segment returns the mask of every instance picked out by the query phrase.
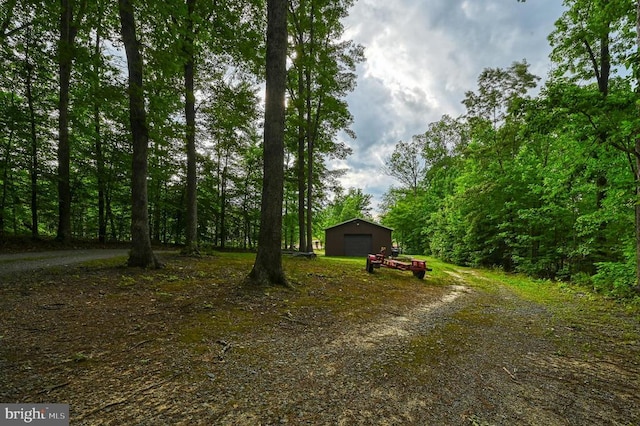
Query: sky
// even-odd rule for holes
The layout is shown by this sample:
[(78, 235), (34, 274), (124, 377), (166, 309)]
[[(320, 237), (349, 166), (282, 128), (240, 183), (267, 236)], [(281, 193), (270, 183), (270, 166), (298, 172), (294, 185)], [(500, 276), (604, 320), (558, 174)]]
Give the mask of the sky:
[(357, 87), (346, 99), (354, 119), (351, 129), (358, 135), (354, 141), (344, 134), (340, 136), (354, 151), (346, 160), (329, 162), (330, 168), (347, 168), (347, 173), (341, 180), (342, 186), (358, 188), (373, 196), (373, 216), (379, 215), (382, 196), (392, 186), (400, 186), (399, 182), (381, 172), (385, 158), (391, 154), (397, 141), (410, 141), (412, 136), (425, 132), (429, 123), (438, 121), (445, 113), (456, 118), (465, 112), (462, 102), (465, 92), (477, 90), (477, 78), (485, 68), (506, 68), (516, 61), (526, 60), (530, 65), (530, 71), (545, 80), (551, 68), (549, 54), (551, 50), (547, 38), (564, 9), (560, 0), (530, 0), (522, 4), (514, 0), (357, 0), (344, 22), (345, 29), (344, 38), (364, 45), (366, 61), (357, 67)]

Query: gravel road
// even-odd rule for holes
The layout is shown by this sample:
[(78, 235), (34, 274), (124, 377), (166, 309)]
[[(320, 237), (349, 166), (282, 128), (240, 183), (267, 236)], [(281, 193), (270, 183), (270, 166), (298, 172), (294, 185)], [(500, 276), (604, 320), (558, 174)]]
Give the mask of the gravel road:
[(84, 250), (70, 250), (39, 252), (15, 253), (0, 255), (0, 277), (22, 272), (27, 272), (50, 267), (63, 266), (70, 265), (92, 260), (111, 258), (121, 256), (125, 256), (129, 253), (127, 249), (86, 249)]
[[(145, 271), (135, 268), (68, 268), (11, 276), (0, 276), (0, 281), (24, 285), (0, 285), (0, 401), (50, 401), (70, 404), (73, 425), (339, 425), (582, 426), (587, 425), (640, 426), (640, 324), (636, 315), (609, 301), (579, 292), (554, 291), (538, 298), (481, 271), (455, 267), (423, 281), (388, 279), (394, 271), (370, 275), (340, 266), (330, 270), (317, 261), (288, 262), (290, 274), (299, 282), (297, 290), (242, 288), (239, 283), (250, 267), (250, 260), (239, 261), (230, 255), (193, 259), (174, 254), (162, 270)], [(44, 256), (40, 253), (0, 256), (0, 266), (37, 261), (39, 265), (62, 265), (96, 256), (126, 255), (126, 250), (88, 250)]]

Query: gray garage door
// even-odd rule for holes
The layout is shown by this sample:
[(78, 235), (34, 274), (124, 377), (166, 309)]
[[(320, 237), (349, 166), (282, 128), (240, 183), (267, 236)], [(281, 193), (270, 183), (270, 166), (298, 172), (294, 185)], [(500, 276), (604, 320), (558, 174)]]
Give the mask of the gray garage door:
[(344, 250), (345, 256), (365, 256), (371, 252), (372, 248), (372, 234), (346, 234), (344, 237)]

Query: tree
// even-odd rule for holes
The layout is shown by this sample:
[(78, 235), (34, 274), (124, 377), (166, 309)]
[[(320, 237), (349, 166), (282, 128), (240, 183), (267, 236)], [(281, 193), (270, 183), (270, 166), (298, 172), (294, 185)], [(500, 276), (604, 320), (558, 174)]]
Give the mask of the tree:
[(341, 189), (335, 192), (332, 202), (319, 213), (318, 217), (323, 229), (356, 218), (360, 218), (372, 220), (371, 211), (371, 207), (372, 195), (366, 194), (359, 188), (349, 188), (345, 195)]
[[(636, 199), (634, 211), (635, 213), (635, 226), (636, 248), (635, 252), (636, 256), (635, 260), (636, 272), (636, 284), (635, 289), (637, 293), (640, 293), (640, 125), (635, 129), (634, 141), (635, 173), (634, 173), (636, 193)], [(636, 1), (636, 19), (635, 23), (636, 35), (635, 58), (633, 65), (633, 71), (636, 81), (636, 96), (640, 99), (640, 1)], [(640, 116), (640, 105), (636, 104), (639, 108), (638, 113)]]
[(337, 131), (344, 130), (349, 136), (356, 137), (349, 129), (352, 118), (347, 105), (342, 98), (355, 87), (355, 65), (363, 60), (363, 48), (350, 41), (339, 41), (345, 31), (341, 21), (354, 1), (350, 0), (296, 0), (290, 6), (292, 50), (292, 68), (289, 74), (289, 91), (292, 104), (290, 121), (296, 127), (296, 153), (298, 193), (298, 215), (300, 250), (312, 252), (314, 198), (323, 160), (319, 154), (327, 154), (339, 157), (349, 152), (348, 148), (334, 141)]
[[(62, 1), (44, 3), (39, 0), (8, 0), (0, 10), (0, 91), (10, 110), (5, 114), (0, 136), (0, 201), (4, 229), (15, 234), (38, 233), (44, 236), (56, 235), (60, 216), (56, 186), (63, 181), (70, 194), (70, 232), (72, 236), (120, 239), (130, 239), (130, 184), (132, 146), (121, 139), (128, 125), (127, 97), (118, 48), (118, 2), (71, 0), (64, 3), (73, 11), (71, 25), (76, 33), (72, 47), (67, 108), (69, 179), (57, 179), (57, 147), (65, 148), (65, 134), (54, 121), (66, 117), (57, 113), (60, 98), (59, 83), (50, 69), (64, 58), (60, 32), (68, 26), (61, 24)], [(148, 131), (148, 199), (151, 234), (160, 241), (184, 243), (189, 216), (187, 206), (187, 177), (210, 145), (218, 143), (217, 135), (224, 134), (225, 155), (231, 160), (224, 180), (229, 183), (225, 206), (231, 244), (237, 244), (239, 185), (249, 184), (251, 188), (261, 184), (261, 157), (249, 172), (242, 168), (247, 141), (247, 129), (258, 128), (257, 120), (229, 107), (230, 117), (206, 117), (213, 126), (204, 128), (204, 106), (225, 103), (239, 93), (233, 90), (222, 98), (209, 89), (223, 82), (233, 86), (240, 81), (254, 92), (258, 85), (257, 69), (263, 58), (263, 0), (217, 2), (193, 1), (194, 9), (191, 14), (186, 0), (178, 3), (137, 2), (138, 33), (139, 46), (144, 46), (146, 119)], [(254, 211), (260, 197), (246, 199), (248, 228), (247, 237), (255, 244), (256, 217)], [(196, 110), (195, 149), (185, 149), (185, 139), (193, 140), (191, 132), (187, 135), (186, 110)], [(193, 96), (186, 96), (185, 64), (193, 52)], [(203, 227), (196, 235), (196, 239), (207, 233), (207, 225), (221, 217), (213, 215), (195, 220)], [(201, 203), (206, 196), (218, 197), (213, 189), (196, 198)], [(247, 98), (253, 112), (259, 109), (256, 98)], [(201, 176), (196, 176), (197, 189), (207, 180)]]
[(82, 18), (86, 4), (86, 0), (81, 0), (78, 15), (74, 21), (74, 10), (75, 0), (61, 0), (60, 29), (60, 35), (58, 47), (59, 81), (59, 122), (58, 131), (59, 135), (58, 156), (58, 186), (59, 208), (59, 221), (57, 235), (57, 241), (67, 242), (71, 237), (71, 199), (70, 176), (70, 152), (69, 129), (69, 90), (74, 53), (74, 44), (79, 22)]
[[(611, 88), (611, 80), (621, 68), (630, 66), (638, 83), (639, 26), (638, 21), (639, 3), (626, 0), (603, 0), (592, 2), (581, 0), (566, 1), (568, 9), (556, 23), (556, 30), (549, 36), (553, 49), (551, 58), (558, 66), (557, 77), (575, 84), (587, 82), (582, 91), (576, 91), (579, 97), (570, 99), (564, 105), (570, 113), (582, 115), (586, 117), (594, 135), (600, 144), (612, 147), (622, 152), (627, 159), (634, 178), (636, 197), (640, 196), (640, 171), (640, 144), (628, 134), (621, 136), (617, 126), (611, 124), (617, 122), (627, 129), (635, 127), (636, 118), (620, 119), (620, 113), (624, 110), (629, 110), (634, 101), (625, 94), (630, 92), (623, 83)], [(602, 221), (596, 235), (596, 244), (605, 249), (600, 249), (595, 260), (606, 261), (607, 255), (606, 246), (610, 244), (603, 239), (608, 221)], [(635, 288), (640, 292), (640, 226), (636, 223), (635, 248)], [(604, 171), (595, 177), (598, 188), (596, 207), (603, 208), (608, 185)], [(595, 79), (599, 96), (590, 95), (590, 84)], [(634, 213), (640, 224), (640, 204), (636, 198)]]
[(284, 172), (284, 144), (287, 43), (287, 0), (267, 0), (267, 34), (266, 79), (264, 137), (264, 175), (258, 250), (253, 268), (248, 277), (255, 285), (288, 285), (282, 266), (281, 244), (282, 240), (282, 215)]
[(461, 119), (453, 119), (446, 115), (440, 120), (430, 124), (424, 133), (413, 136), (411, 142), (399, 142), (385, 165), (385, 172), (402, 183), (400, 188), (392, 188), (384, 195), (382, 223), (393, 228), (398, 242), (403, 249), (412, 253), (431, 253), (437, 227), (433, 226), (432, 216), (445, 207), (444, 201), (454, 192), (456, 176), (462, 171), (460, 154), (465, 150), (468, 144), (468, 125)]
[(147, 194), (147, 156), (149, 135), (146, 120), (146, 113), (144, 105), (143, 78), (143, 62), (136, 33), (135, 21), (133, 5), (131, 0), (118, 0), (122, 39), (125, 47), (129, 77), (129, 101), (131, 133), (133, 140), (131, 233), (132, 245), (128, 261), (129, 266), (149, 267), (158, 268), (160, 264), (152, 251), (149, 230), (148, 203)]
[(196, 128), (196, 118), (194, 84), (195, 61), (194, 44), (194, 17), (196, 0), (186, 0), (187, 9), (186, 28), (184, 31), (183, 46), (183, 51), (185, 56), (184, 71), (185, 93), (186, 146), (187, 160), (187, 194), (186, 239), (184, 251), (187, 254), (198, 254), (197, 209), (197, 173), (195, 140)]
[(415, 135), (410, 142), (403, 142), (401, 141), (397, 143), (392, 154), (386, 158), (383, 169), (384, 173), (396, 179), (415, 195), (417, 194), (419, 183), (424, 177), (425, 170), (425, 165), (421, 155), (424, 148), (424, 143)]

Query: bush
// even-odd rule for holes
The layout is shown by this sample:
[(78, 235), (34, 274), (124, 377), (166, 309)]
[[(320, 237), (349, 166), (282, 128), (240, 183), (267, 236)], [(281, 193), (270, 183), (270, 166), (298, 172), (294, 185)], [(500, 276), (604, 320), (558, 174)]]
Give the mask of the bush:
[(630, 298), (636, 295), (634, 288), (636, 280), (636, 274), (635, 265), (631, 262), (622, 263), (620, 262), (596, 262), (597, 272), (592, 278), (594, 289), (609, 295), (621, 298)]

